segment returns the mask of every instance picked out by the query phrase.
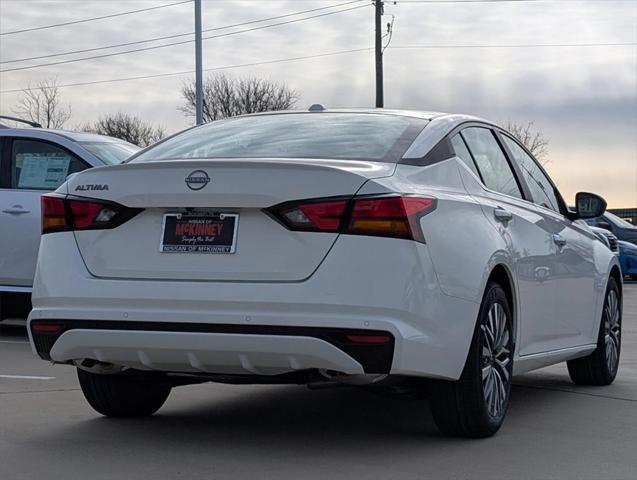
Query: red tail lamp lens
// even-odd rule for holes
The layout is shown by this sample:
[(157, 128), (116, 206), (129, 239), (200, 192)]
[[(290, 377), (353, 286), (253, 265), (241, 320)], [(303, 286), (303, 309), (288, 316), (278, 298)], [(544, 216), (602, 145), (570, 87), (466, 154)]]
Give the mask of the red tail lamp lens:
[(33, 333), (40, 334), (56, 334), (62, 331), (64, 327), (64, 324), (50, 323), (34, 323), (31, 328)]
[(56, 194), (49, 194), (41, 196), (42, 214), (42, 234), (64, 231), (113, 228), (134, 217), (141, 209), (127, 207), (107, 201), (66, 197)]
[(60, 197), (51, 195), (43, 195), (41, 198), (41, 221), (42, 233), (47, 233), (52, 232), (70, 230), (66, 213), (64, 197)]
[(74, 228), (79, 229), (97, 227), (100, 225), (107, 224), (118, 212), (113, 208), (97, 202), (70, 200), (68, 202), (72, 215)]
[(385, 198), (375, 198), (356, 200), (353, 208), (348, 226), (345, 233), (364, 235), (381, 236), (419, 240), (425, 240), (418, 221), (421, 216), (435, 208), (435, 200), (431, 198), (417, 197), (389, 197)]
[(421, 230), (419, 219), (436, 208), (436, 198), (414, 196), (379, 196), (348, 199), (333, 199), (311, 200), (287, 203), (272, 207), (268, 211), (292, 231), (339, 232), (347, 234), (391, 237), (424, 241), (424, 236)]
[(290, 228), (294, 230), (320, 231), (323, 232), (337, 232), (340, 226), (341, 220), (347, 204), (346, 200), (304, 203), (300, 203), (288, 209), (284, 209), (279, 213), (280, 217), (286, 224)]

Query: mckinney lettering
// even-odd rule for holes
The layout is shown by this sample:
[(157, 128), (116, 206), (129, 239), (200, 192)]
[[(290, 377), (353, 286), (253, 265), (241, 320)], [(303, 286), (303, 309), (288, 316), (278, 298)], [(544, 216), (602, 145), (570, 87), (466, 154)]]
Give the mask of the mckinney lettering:
[(223, 228), (223, 224), (215, 223), (217, 224), (195, 224), (190, 223), (186, 224), (177, 224), (175, 228), (175, 234), (180, 236), (187, 235), (191, 235), (216, 236), (221, 234)]

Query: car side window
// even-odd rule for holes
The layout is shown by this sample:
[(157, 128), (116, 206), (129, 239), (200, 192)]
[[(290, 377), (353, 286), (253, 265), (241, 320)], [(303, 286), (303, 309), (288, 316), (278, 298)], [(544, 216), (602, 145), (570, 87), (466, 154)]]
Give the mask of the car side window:
[(484, 184), (490, 189), (508, 195), (520, 198), (523, 198), (522, 194), (512, 169), (493, 133), (490, 129), (482, 127), (468, 127), (461, 132), (481, 174)]
[(81, 171), (89, 167), (83, 161), (68, 151), (51, 143), (37, 140), (15, 138), (12, 143), (10, 162), (11, 166), (11, 187), (15, 189), (36, 190), (55, 190), (64, 182), (69, 174)]
[(504, 141), (511, 152), (520, 169), (529, 188), (533, 202), (544, 207), (555, 211), (560, 212), (559, 202), (558, 202), (554, 187), (532, 157), (526, 153), (524, 149), (518, 145), (518, 143), (506, 135), (502, 135)]
[(480, 179), (480, 175), (478, 171), (474, 161), (465, 143), (460, 134), (456, 134), (449, 140), (452, 146), (457, 157), (460, 158)]

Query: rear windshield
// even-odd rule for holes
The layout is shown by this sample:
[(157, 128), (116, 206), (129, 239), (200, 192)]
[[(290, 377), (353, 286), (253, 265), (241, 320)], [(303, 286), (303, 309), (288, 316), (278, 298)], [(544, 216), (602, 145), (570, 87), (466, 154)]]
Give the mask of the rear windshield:
[(113, 165), (122, 163), (140, 150), (140, 148), (132, 144), (124, 142), (82, 142), (81, 145), (101, 160), (108, 165)]
[(276, 114), (240, 117), (210, 123), (184, 132), (154, 146), (132, 159), (131, 162), (140, 162), (173, 159), (221, 158), (313, 158), (381, 160), (397, 162), (427, 121), (398, 116), (378, 114), (313, 113), (290, 114)]

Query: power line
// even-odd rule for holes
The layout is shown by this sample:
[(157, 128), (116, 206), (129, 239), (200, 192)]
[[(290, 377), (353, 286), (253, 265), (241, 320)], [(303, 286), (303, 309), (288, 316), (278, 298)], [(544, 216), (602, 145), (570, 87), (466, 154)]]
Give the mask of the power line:
[[(0, 73), (4, 73), (31, 69), (49, 66), (73, 63), (83, 61), (111, 57), (135, 52), (146, 51), (186, 44), (193, 43), (195, 40), (186, 40), (184, 41), (176, 42), (160, 45), (141, 48), (106, 54), (61, 61), (0, 70)], [(352, 7), (335, 11), (282, 22), (240, 30), (212, 36), (203, 37), (203, 40), (225, 37), (258, 30), (289, 24), (312, 19), (342, 13), (370, 6), (366, 4)]]
[(124, 12), (79, 20), (55, 24), (12, 31), (0, 33), (0, 36), (5, 35), (9, 35), (53, 28), (89, 22), (104, 19), (111, 18), (138, 13), (170, 7), (192, 2), (190, 0), (184, 0), (168, 4)]
[(619, 42), (617, 43), (593, 43), (571, 44), (498, 44), (465, 44), (443, 45), (410, 45), (387, 47), (390, 49), (459, 49), (482, 48), (550, 48), (587, 47), (604, 47), (627, 46), (637, 46), (637, 42)]
[(387, 0), (400, 4), (400, 3), (407, 4), (450, 4), (473, 3), (529, 3), (554, 2), (570, 3), (595, 2), (607, 2), (611, 1), (618, 2), (635, 1), (633, 0)]
[[(264, 65), (310, 59), (374, 50), (370, 46), (368, 48), (352, 49), (319, 54), (302, 56), (280, 59), (240, 64), (209, 68), (202, 71), (206, 72), (229, 69)], [(140, 76), (122, 78), (65, 84), (58, 85), (59, 88), (73, 87), (118, 82), (166, 77), (183, 75), (195, 73), (195, 70), (183, 71), (159, 74)], [(15, 93), (25, 91), (37, 90), (38, 87), (29, 88), (5, 90), (0, 91), (0, 94), (7, 93)]]
[[(389, 49), (411, 49), (480, 48), (540, 48), (544, 47), (553, 48), (601, 47), (624, 46), (635, 46), (637, 43), (588, 43), (586, 44), (519, 44), (497, 45), (488, 44), (478, 45), (416, 45), (390, 46)], [(207, 72), (212, 71), (272, 64), (339, 55), (374, 50), (373, 47), (338, 51), (320, 54), (294, 57), (265, 61), (209, 68), (203, 70)], [(86, 86), (100, 84), (121, 82), (183, 75), (195, 73), (194, 70), (131, 77), (64, 84), (58, 85), (59, 88)], [(24, 91), (36, 90), (37, 86), (33, 88), (25, 88), (5, 90), (0, 91), (0, 94), (12, 93), (16, 93)]]
[[(0, 64), (4, 64), (43, 59), (81, 53), (85, 53), (114, 48), (130, 46), (145, 43), (182, 37), (195, 34), (193, 32), (177, 34), (148, 39), (85, 49), (43, 55), (18, 59), (0, 61)], [(361, 2), (366, 0), (352, 0), (342, 3), (281, 15), (254, 20), (218, 27), (211, 28), (202, 30), (203, 33), (207, 32), (223, 30), (231, 28), (285, 18), (343, 6)]]

